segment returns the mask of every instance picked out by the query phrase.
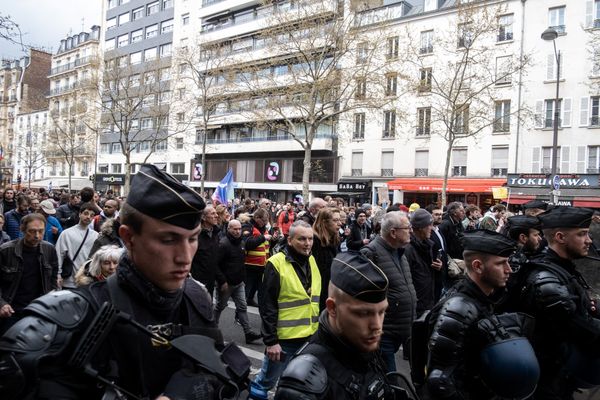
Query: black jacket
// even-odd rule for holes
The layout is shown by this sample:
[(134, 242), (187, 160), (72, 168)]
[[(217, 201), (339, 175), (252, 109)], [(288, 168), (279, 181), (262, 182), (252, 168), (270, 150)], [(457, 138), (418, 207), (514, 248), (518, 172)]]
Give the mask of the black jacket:
[(219, 286), (225, 283), (232, 285), (237, 285), (244, 281), (246, 277), (245, 260), (245, 253), (244, 244), (241, 238), (233, 238), (228, 232), (220, 241), (218, 246), (216, 279)]
[[(346, 241), (349, 250), (360, 250), (364, 246), (363, 241), (361, 234), (361, 228), (355, 220), (350, 227), (350, 237), (349, 235)], [(366, 239), (370, 239), (371, 234), (372, 230), (369, 224), (366, 221), (363, 226), (366, 231)]]
[(418, 317), (426, 310), (431, 310), (435, 304), (439, 299), (440, 292), (436, 292), (436, 281), (440, 281), (441, 272), (436, 270), (431, 267), (433, 260), (433, 249), (434, 243), (430, 239), (420, 240), (411, 234), (411, 242), (405, 249), (404, 255), (406, 258), (410, 267), (414, 287), (416, 292), (417, 300), (417, 304), (416, 308)]
[(218, 226), (214, 226), (211, 233), (207, 229), (202, 229), (198, 238), (198, 247), (193, 259), (191, 269), (191, 273), (192, 277), (206, 285), (208, 290), (212, 295), (212, 289), (216, 280), (217, 256), (219, 241), (219, 230)]
[[(278, 309), (278, 300), (280, 289), (280, 277), (278, 272), (270, 262), (266, 263), (261, 289), (259, 292), (259, 309), (262, 322), (261, 329), (264, 345), (271, 346), (276, 344), (280, 341), (277, 335)], [(307, 290), (311, 287), (312, 277), (311, 270), (309, 264), (309, 258), (298, 254), (292, 249), (285, 246), (282, 250), (286, 256), (286, 260), (292, 264), (297, 275), (304, 288)], [(304, 342), (307, 338), (291, 339), (289, 341), (297, 341)]]
[(450, 257), (458, 259), (463, 259), (463, 247), (461, 241), (464, 232), (464, 228), (461, 221), (455, 222), (448, 214), (439, 226), (439, 230), (445, 240), (446, 248), (446, 252)]
[(96, 251), (103, 246), (108, 245), (114, 245), (122, 248), (124, 245), (122, 241), (118, 235), (118, 228), (121, 224), (113, 218), (111, 218), (102, 224), (100, 233), (98, 237), (95, 241), (90, 251), (88, 258), (92, 258)]
[(71, 206), (68, 202), (59, 206), (56, 210), (55, 216), (59, 221), (64, 230), (75, 225), (79, 222), (79, 206)]
[(331, 275), (331, 265), (333, 260), (339, 251), (338, 246), (323, 246), (318, 236), (314, 235), (312, 250), (312, 254), (319, 269), (321, 277), (320, 311), (325, 310), (325, 303), (328, 293), (328, 287)]
[[(19, 286), (23, 272), (23, 239), (17, 239), (6, 243), (0, 246), (0, 307), (11, 303)], [(42, 284), (42, 291), (41, 295), (57, 288), (58, 261), (56, 251), (53, 245), (48, 242), (42, 241), (38, 247), (39, 253), (39, 265), (41, 266)]]
[(416, 317), (416, 307), (417, 299), (407, 259), (402, 254), (402, 249), (393, 249), (380, 235), (371, 242), (360, 250), (365, 255), (381, 268), (388, 278), (389, 283), (387, 300), (389, 304), (383, 324), (384, 334), (395, 337), (401, 340), (407, 339), (410, 335), (410, 331), (412, 322)]

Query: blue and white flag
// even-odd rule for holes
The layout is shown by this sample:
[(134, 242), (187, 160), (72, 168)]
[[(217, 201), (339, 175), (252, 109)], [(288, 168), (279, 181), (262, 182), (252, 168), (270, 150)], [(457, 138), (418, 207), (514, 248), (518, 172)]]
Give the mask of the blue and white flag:
[(234, 191), (233, 172), (231, 168), (220, 182), (214, 192), (211, 198), (212, 198), (213, 202), (219, 202), (222, 204), (227, 204), (228, 200), (234, 200)]

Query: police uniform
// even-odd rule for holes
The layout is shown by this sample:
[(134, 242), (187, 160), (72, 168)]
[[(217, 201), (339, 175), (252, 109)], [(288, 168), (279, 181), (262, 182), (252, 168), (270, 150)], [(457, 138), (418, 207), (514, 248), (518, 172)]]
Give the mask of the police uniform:
[[(534, 316), (536, 320), (534, 337), (532, 341), (541, 366), (542, 374), (534, 398), (547, 400), (556, 399), (571, 399), (576, 388), (588, 388), (600, 385), (600, 315), (595, 304), (590, 299), (588, 291), (589, 287), (571, 259), (562, 258), (549, 246), (539, 257), (532, 260), (530, 270), (524, 285), (521, 289), (521, 300), (518, 309)], [(557, 207), (538, 216), (544, 229), (564, 228), (589, 228), (593, 213), (590, 209), (570, 207)]]
[[(165, 391), (176, 397), (192, 386), (200, 387), (203, 398), (214, 399), (224, 377), (217, 374), (194, 372), (194, 364), (188, 352), (185, 357), (177, 344), (191, 339), (212, 360), (223, 344), (222, 336), (214, 321), (210, 297), (204, 287), (188, 277), (180, 290), (166, 292), (149, 281), (126, 254), (120, 261), (117, 272), (106, 281), (98, 282), (74, 291), (59, 291), (38, 298), (26, 308), (27, 316), (20, 321), (0, 339), (0, 395), (3, 399), (42, 398), (95, 399), (118, 391), (129, 396), (154, 399)], [(190, 231), (199, 225), (204, 202), (196, 193), (154, 166), (144, 164), (133, 179), (127, 204), (142, 214)], [(222, 372), (226, 368), (217, 363), (212, 366)], [(116, 387), (109, 384), (101, 385), (99, 381), (113, 382)], [(183, 335), (202, 335), (197, 337)]]
[[(484, 400), (498, 397), (525, 398), (533, 392), (539, 373), (539, 368), (529, 341), (521, 336), (528, 320), (523, 316), (515, 314), (498, 316), (494, 314), (494, 303), (501, 294), (502, 290), (496, 290), (490, 295), (486, 295), (476, 283), (466, 274), (464, 279), (457, 283), (432, 310), (428, 317), (428, 322), (432, 330), (428, 345), (429, 352), (424, 389), (424, 399), (463, 399)], [(464, 233), (463, 244), (465, 251), (508, 257), (515, 251), (515, 243), (510, 239), (495, 232), (484, 230), (475, 230)]]
[[(301, 348), (285, 369), (280, 379), (275, 400), (316, 399), (393, 399), (393, 390), (385, 375), (385, 365), (379, 351), (371, 353), (361, 353), (341, 337), (333, 332), (329, 322), (328, 311), (324, 310), (320, 315), (318, 330), (307, 345)], [(331, 283), (344, 292), (355, 298), (368, 303), (379, 303), (387, 298), (388, 281), (383, 271), (364, 256), (356, 253), (341, 253), (333, 260), (331, 268)]]

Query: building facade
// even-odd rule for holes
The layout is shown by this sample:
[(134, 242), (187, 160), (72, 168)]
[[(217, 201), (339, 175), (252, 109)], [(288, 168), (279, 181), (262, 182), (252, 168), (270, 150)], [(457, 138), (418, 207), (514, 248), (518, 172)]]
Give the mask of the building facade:
[(49, 120), (49, 113), (47, 108), (43, 110), (18, 114), (16, 120), (14, 127), (14, 142), (12, 145), (14, 155), (12, 181), (19, 187), (46, 187), (45, 184), (40, 185), (40, 181), (48, 177), (49, 173), (45, 151), (48, 144)]

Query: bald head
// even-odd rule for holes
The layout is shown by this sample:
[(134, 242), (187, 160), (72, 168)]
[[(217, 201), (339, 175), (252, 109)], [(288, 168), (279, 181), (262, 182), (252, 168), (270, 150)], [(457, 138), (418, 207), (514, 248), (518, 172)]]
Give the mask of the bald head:
[(228, 234), (235, 238), (239, 238), (241, 235), (241, 222), (235, 219), (228, 221), (227, 230)]
[(323, 199), (318, 197), (315, 197), (310, 201), (308, 209), (311, 214), (316, 217), (317, 213), (318, 214), (319, 210), (327, 206), (327, 202)]

